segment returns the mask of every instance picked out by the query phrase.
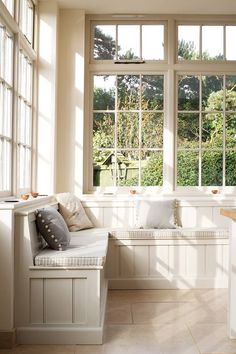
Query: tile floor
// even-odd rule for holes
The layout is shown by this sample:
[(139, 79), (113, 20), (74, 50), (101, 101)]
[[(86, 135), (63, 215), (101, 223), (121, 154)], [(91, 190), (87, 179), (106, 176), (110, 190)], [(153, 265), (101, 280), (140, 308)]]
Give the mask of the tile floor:
[(104, 345), (40, 346), (19, 346), (12, 350), (1, 350), (0, 354), (123, 354), (236, 354), (236, 340), (228, 340), (226, 332), (227, 308), (227, 290), (204, 289), (206, 290), (117, 290), (109, 291), (107, 309)]

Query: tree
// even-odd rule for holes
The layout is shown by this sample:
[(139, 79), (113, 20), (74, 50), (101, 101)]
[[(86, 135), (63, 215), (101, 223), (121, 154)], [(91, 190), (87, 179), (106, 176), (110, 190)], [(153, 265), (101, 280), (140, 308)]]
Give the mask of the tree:
[(106, 60), (111, 59), (111, 60), (115, 58), (116, 50), (116, 43), (114, 39), (110, 36), (105, 34), (104, 33), (98, 26), (95, 27), (94, 40), (94, 58), (97, 59), (101, 59)]

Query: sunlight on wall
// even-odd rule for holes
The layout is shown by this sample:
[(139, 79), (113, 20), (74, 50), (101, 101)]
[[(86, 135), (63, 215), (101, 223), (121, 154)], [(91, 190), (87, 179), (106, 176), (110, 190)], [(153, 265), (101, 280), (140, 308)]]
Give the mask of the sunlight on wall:
[(47, 186), (51, 175), (50, 171), (50, 167), (52, 155), (50, 141), (53, 141), (52, 137), (53, 135), (53, 124), (51, 121), (51, 112), (50, 103), (52, 100), (52, 84), (46, 78), (39, 74), (39, 104), (38, 127), (38, 190), (43, 193), (50, 193), (50, 192)]
[(81, 80), (81, 70), (83, 69), (84, 65), (84, 59), (80, 54), (76, 53), (75, 54), (75, 88), (81, 93), (85, 92), (84, 91), (84, 82), (82, 78)]
[(54, 193), (55, 187), (55, 153), (56, 115), (56, 96), (57, 74), (57, 59), (56, 55), (57, 49), (57, 34), (58, 8), (57, 2), (53, 1), (49, 3), (41, 3), (39, 17), (40, 15), (39, 28), (39, 68), (38, 95), (39, 99), (38, 104), (38, 137), (38, 157), (37, 180), (37, 191), (43, 194), (50, 194)]
[(81, 125), (83, 121), (83, 111), (80, 107), (76, 106), (75, 109), (75, 148), (74, 146), (75, 152), (75, 157), (74, 184), (74, 193), (78, 196), (81, 192), (81, 169), (81, 154), (83, 154), (83, 148), (81, 144), (81, 141), (83, 141), (83, 129), (81, 129)]
[(51, 64), (52, 62), (52, 49), (54, 48), (53, 44), (52, 33), (52, 29), (45, 21), (41, 19), (40, 21), (40, 25), (39, 44), (39, 48), (40, 58), (45, 60), (47, 63)]

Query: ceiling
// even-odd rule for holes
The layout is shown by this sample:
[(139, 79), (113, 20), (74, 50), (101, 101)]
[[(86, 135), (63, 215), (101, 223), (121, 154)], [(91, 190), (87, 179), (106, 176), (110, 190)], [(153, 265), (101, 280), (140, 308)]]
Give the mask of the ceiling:
[[(89, 14), (133, 14), (131, 13), (140, 14), (232, 14), (236, 14), (236, 0), (56, 0), (58, 3), (60, 8), (71, 8), (84, 9)], [(55, 0), (40, 0), (49, 2)]]

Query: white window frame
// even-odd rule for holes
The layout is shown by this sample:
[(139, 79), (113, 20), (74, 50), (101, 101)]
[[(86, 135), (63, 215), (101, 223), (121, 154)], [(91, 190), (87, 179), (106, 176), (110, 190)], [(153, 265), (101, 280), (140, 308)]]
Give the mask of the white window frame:
[[(146, 67), (142, 70), (143, 74), (150, 72), (154, 73), (165, 73), (165, 90), (164, 94), (165, 100), (165, 116), (163, 146), (163, 188), (152, 187), (140, 188), (134, 187), (139, 193), (155, 193), (169, 195), (207, 195), (211, 194), (211, 188), (207, 187), (178, 187), (176, 182), (177, 166), (177, 138), (176, 134), (177, 124), (177, 99), (178, 95), (177, 90), (177, 74), (188, 73), (209, 73), (213, 75), (235, 73), (235, 61), (223, 60), (206, 61), (200, 60), (178, 60), (178, 25), (192, 25), (201, 23), (205, 25), (236, 25), (235, 17), (229, 16), (165, 15), (143, 15), (140, 21), (134, 16), (120, 20), (123, 15), (119, 15), (119, 20), (123, 23), (151, 22), (160, 21), (167, 24), (165, 28), (165, 51), (166, 55), (164, 61), (148, 62), (140, 64)], [(86, 69), (85, 103), (85, 115), (87, 123), (85, 125), (85, 144), (84, 159), (83, 163), (85, 171), (83, 184), (85, 193), (124, 193), (133, 188), (127, 187), (121, 187), (111, 190), (109, 187), (105, 188), (93, 188), (92, 153), (92, 111), (93, 113), (92, 100), (93, 95), (92, 88), (93, 84), (92, 77), (95, 74), (127, 73), (132, 74), (137, 72), (137, 65), (128, 63), (128, 67), (123, 64), (116, 65), (112, 60), (93, 60), (93, 25), (100, 24), (98, 25), (117, 23), (115, 16), (114, 17), (106, 15), (94, 16), (87, 16), (87, 31), (86, 42), (91, 44), (86, 49)], [(220, 192), (224, 194), (229, 194), (236, 193), (236, 186), (228, 187), (219, 187)]]
[[(103, 193), (108, 192), (114, 192), (114, 191), (119, 193), (123, 191), (129, 191), (130, 189), (134, 189), (140, 191), (145, 192), (147, 188), (152, 189), (159, 192), (163, 190), (163, 186), (152, 186), (148, 187), (142, 186), (115, 186), (99, 187), (93, 186), (93, 166), (91, 157), (90, 170), (89, 174), (92, 178), (90, 177), (89, 181), (93, 191), (97, 192), (98, 191)], [(114, 72), (110, 73), (106, 72), (102, 73), (99, 73), (99, 75), (136, 75), (140, 76), (145, 75), (152, 75), (163, 76), (163, 85), (164, 89), (163, 92), (164, 96), (163, 105), (163, 110), (157, 110), (157, 114), (162, 113), (164, 117), (163, 127), (165, 122), (166, 102), (165, 96), (166, 88), (166, 72), (146, 72), (138, 71), (140, 72), (135, 71), (129, 72), (131, 71), (125, 72), (120, 71), (118, 72)], [(123, 151), (127, 150), (136, 152), (141, 153), (139, 152), (144, 150), (151, 151), (161, 151), (163, 155), (163, 171), (164, 169), (164, 151), (163, 147), (161, 148), (144, 148), (140, 147), (136, 148), (121, 148), (115, 147), (108, 150), (114, 150), (116, 155), (118, 151)], [(93, 140), (93, 118), (91, 122), (90, 136), (91, 144)], [(92, 73), (91, 78), (91, 90), (92, 90), (91, 94), (93, 97), (93, 77), (98, 73)], [(140, 165), (141, 161), (140, 159), (139, 164), (138, 179), (141, 179), (141, 167)], [(95, 113), (99, 111), (93, 110), (93, 105), (91, 101), (91, 111)], [(139, 116), (141, 111), (144, 113), (148, 113), (150, 111), (138, 110)], [(118, 113), (114, 109), (115, 115), (119, 114), (122, 110)], [(164, 139), (164, 130), (163, 132), (163, 141)], [(141, 139), (140, 135), (138, 139)], [(103, 112), (106, 113), (105, 109)], [(140, 124), (139, 127), (140, 130)], [(164, 147), (164, 141), (163, 144)]]
[[(13, 91), (12, 114), (12, 119), (11, 123), (12, 127), (11, 137), (12, 141), (12, 145), (10, 162), (11, 168), (10, 174), (11, 176), (11, 183), (10, 190), (6, 191), (0, 191), (0, 199), (11, 195), (20, 196), (21, 193), (32, 191), (36, 184), (36, 175), (34, 172), (36, 155), (35, 152), (36, 145), (35, 136), (36, 110), (36, 105), (37, 101), (36, 96), (36, 84), (35, 80), (36, 76), (36, 67), (34, 63), (37, 59), (37, 55), (33, 47), (36, 41), (36, 35), (37, 27), (36, 29), (37, 4), (37, 0), (30, 0), (34, 7), (34, 17), (32, 39), (32, 44), (26, 38), (20, 27), (18, 20), (20, 17), (20, 10), (21, 0), (14, 0), (14, 16), (11, 15), (1, 0), (0, 1), (0, 8), (1, 12), (0, 19), (2, 24), (7, 27), (13, 35), (14, 39), (13, 47), (14, 45), (13, 56), (14, 54), (12, 73), (13, 71)], [(18, 151), (19, 143), (18, 139), (19, 137), (17, 120), (18, 116), (18, 101), (20, 93), (19, 92), (18, 82), (19, 78), (19, 60), (18, 56), (19, 50), (23, 50), (25, 54), (33, 64), (32, 77), (32, 95), (31, 102), (27, 102), (25, 97), (21, 98), (31, 107), (31, 119), (32, 125), (30, 131), (30, 144), (24, 144), (30, 156), (30, 182), (27, 188), (20, 189), (18, 181), (19, 169), (19, 164)]]
[[(228, 21), (216, 21), (210, 18), (206, 21), (195, 21), (197, 20), (191, 21), (177, 21), (176, 24), (176, 58), (176, 62), (182, 63), (182, 62), (186, 64), (191, 62), (207, 64), (208, 63), (227, 63), (231, 62), (235, 63), (236, 59), (234, 60), (227, 60), (226, 57), (226, 27), (229, 26), (236, 26), (236, 22)], [(182, 26), (181, 25), (191, 26), (192, 25), (198, 26), (200, 27), (199, 38), (199, 54), (200, 58), (195, 60), (191, 60), (179, 59), (178, 56), (178, 26)], [(202, 59), (202, 41), (203, 43), (202, 34), (202, 27), (204, 27), (205, 26), (222, 26), (223, 28), (223, 59), (215, 60), (206, 60)]]
[[(3, 72), (5, 72), (6, 64), (6, 60), (8, 59), (8, 70), (10, 70), (9, 74), (11, 78), (10, 82), (0, 74), (0, 80), (2, 95), (3, 102), (1, 103), (1, 107), (2, 113), (5, 118), (1, 119), (2, 129), (3, 129), (2, 134), (0, 133), (1, 146), (2, 146), (0, 153), (1, 153), (1, 172), (0, 176), (2, 189), (0, 191), (0, 195), (7, 196), (5, 195), (10, 195), (12, 187), (12, 163), (11, 158), (8, 158), (12, 156), (13, 144), (13, 108), (14, 98), (13, 100), (14, 92), (13, 70), (14, 64), (14, 55), (13, 51), (14, 45), (14, 36), (13, 34), (6, 25), (1, 24), (3, 43), (3, 58), (2, 56), (3, 62)], [(11, 63), (9, 62), (9, 58), (7, 58), (6, 45), (7, 40), (9, 45), (11, 45)], [(11, 93), (11, 98), (10, 107), (5, 107), (8, 104), (7, 100), (6, 95), (8, 91)], [(5, 108), (10, 108), (10, 112), (8, 112), (8, 118), (6, 122)]]

